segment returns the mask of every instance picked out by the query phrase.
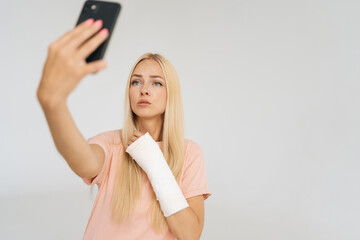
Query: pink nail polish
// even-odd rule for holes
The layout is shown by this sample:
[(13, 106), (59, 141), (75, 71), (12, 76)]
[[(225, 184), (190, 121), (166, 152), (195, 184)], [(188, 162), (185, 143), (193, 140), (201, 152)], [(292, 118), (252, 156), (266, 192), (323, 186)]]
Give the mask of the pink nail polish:
[(87, 25), (89, 25), (93, 23), (94, 19), (92, 18), (90, 18), (86, 20), (85, 23)]
[(102, 29), (99, 33), (100, 35), (104, 35), (108, 34), (108, 30), (106, 28)]
[(94, 25), (98, 27), (102, 25), (102, 21), (103, 20), (99, 19), (95, 21)]

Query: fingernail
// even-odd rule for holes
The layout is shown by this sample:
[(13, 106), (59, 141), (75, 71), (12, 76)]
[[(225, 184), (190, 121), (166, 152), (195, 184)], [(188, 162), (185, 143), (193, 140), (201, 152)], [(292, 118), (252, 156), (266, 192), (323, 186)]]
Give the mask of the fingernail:
[(107, 35), (108, 34), (108, 30), (106, 28), (102, 29), (99, 33), (101, 35)]
[(97, 19), (99, 20), (95, 21), (94, 26), (97, 26), (98, 27), (102, 25), (102, 20), (101, 19)]
[(85, 23), (87, 25), (91, 25), (89, 24), (93, 23), (94, 19), (92, 18), (90, 18), (86, 20)]

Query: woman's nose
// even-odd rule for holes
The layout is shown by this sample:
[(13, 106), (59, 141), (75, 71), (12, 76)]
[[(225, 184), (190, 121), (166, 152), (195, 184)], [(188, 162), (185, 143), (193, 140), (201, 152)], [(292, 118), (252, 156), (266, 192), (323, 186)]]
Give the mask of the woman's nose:
[(143, 94), (147, 94), (148, 96), (149, 92), (148, 89), (146, 89), (148, 88), (143, 86), (141, 89), (141, 93)]

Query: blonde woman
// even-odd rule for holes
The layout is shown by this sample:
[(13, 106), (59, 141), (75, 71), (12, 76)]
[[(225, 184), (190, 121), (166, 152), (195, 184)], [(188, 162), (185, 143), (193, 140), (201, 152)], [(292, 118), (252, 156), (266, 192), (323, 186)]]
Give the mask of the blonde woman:
[(116, 239), (200, 239), (204, 222), (204, 202), (211, 194), (208, 190), (203, 154), (199, 145), (192, 141), (184, 138), (183, 113), (179, 80), (176, 71), (169, 61), (159, 54), (146, 53), (138, 59), (131, 70), (126, 86), (125, 97), (124, 125), (122, 129), (105, 131), (87, 140), (80, 133), (72, 119), (67, 107), (66, 99), (85, 75), (100, 71), (107, 66), (104, 60), (86, 63), (85, 59), (109, 36), (106, 28), (99, 31), (102, 27), (101, 20), (94, 22), (89, 19), (66, 33), (50, 45), (37, 95), (39, 102), (43, 109), (56, 147), (74, 172), (88, 185), (97, 185), (99, 189), (83, 239), (101, 239), (105, 240)]

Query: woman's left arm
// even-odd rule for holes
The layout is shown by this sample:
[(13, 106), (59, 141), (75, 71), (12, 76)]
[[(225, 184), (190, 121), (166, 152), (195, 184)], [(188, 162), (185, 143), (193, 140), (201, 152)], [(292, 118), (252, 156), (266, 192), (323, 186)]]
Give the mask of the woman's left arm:
[(164, 157), (158, 145), (152, 138), (149, 133), (143, 134), (139, 132), (135, 131), (133, 136), (129, 142), (126, 150), (147, 174), (165, 217), (169, 227), (178, 240), (197, 240), (200, 238), (203, 226), (204, 218), (204, 200), (203, 195), (196, 196), (186, 200)]
[(200, 239), (201, 234), (203, 229), (204, 221), (204, 199), (202, 195), (197, 196), (186, 199), (189, 205), (190, 206), (166, 218), (169, 227), (178, 240), (185, 240), (196, 239), (196, 240)]

